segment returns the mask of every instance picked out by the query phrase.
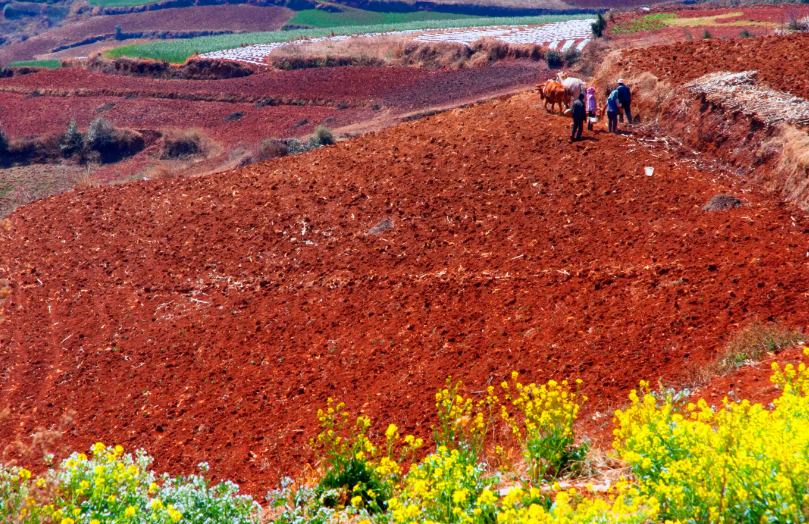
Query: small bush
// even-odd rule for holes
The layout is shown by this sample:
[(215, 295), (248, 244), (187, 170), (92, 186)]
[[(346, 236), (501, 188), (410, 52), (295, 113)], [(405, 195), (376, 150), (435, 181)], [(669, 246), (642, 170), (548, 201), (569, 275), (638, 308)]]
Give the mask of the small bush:
[(76, 121), (72, 120), (68, 126), (66, 131), (61, 140), (59, 145), (62, 152), (65, 157), (69, 157), (82, 149), (83, 145), (83, 139), (81, 134), (78, 129)]
[(515, 371), (512, 375), (512, 386), (505, 382), (501, 385), (504, 390), (507, 403), (511, 404), (511, 412), (504, 407), (501, 414), (521, 446), (531, 480), (535, 486), (544, 481), (552, 481), (564, 473), (573, 471), (585, 456), (589, 447), (586, 442), (575, 446), (575, 434), (573, 427), (581, 407), (587, 399), (577, 391), (582, 380), (577, 380), (575, 389), (571, 388), (567, 381), (559, 383), (552, 380), (544, 385), (538, 386), (534, 384), (524, 385), (517, 381), (518, 375)]
[(4, 129), (0, 125), (0, 155), (8, 154), (9, 147), (8, 140), (5, 133)]
[(702, 37), (704, 39), (712, 39), (713, 37), (711, 33), (710, 33), (708, 29), (704, 29)]
[[(592, 32), (595, 38), (602, 38), (607, 25), (607, 21), (604, 17), (602, 12), (598, 12), (597, 19), (591, 26)], [(612, 16), (612, 14), (609, 15)]]
[(289, 149), (285, 141), (273, 139), (264, 139), (261, 143), (258, 149), (256, 157), (257, 161), (264, 161), (285, 156), (289, 153)]
[(564, 60), (562, 54), (557, 51), (553, 50), (549, 50), (545, 52), (545, 56), (546, 62), (549, 68), (560, 68), (564, 65)]
[(118, 129), (108, 121), (100, 117), (91, 122), (85, 137), (85, 146), (98, 154), (99, 160), (103, 162), (116, 162), (123, 158), (137, 153), (145, 147), (145, 142), (142, 134), (126, 129)]
[(751, 33), (746, 29), (745, 29), (740, 32), (740, 37), (745, 38), (753, 38), (755, 35)]
[(108, 147), (114, 142), (115, 132), (114, 126), (109, 122), (103, 118), (99, 117), (91, 122), (86, 135), (87, 146), (96, 151), (100, 151)]
[(314, 131), (313, 136), (315, 138), (318, 145), (330, 145), (335, 143), (333, 135), (330, 129), (322, 125), (317, 127)]
[(568, 66), (572, 66), (578, 62), (581, 56), (581, 52), (573, 47), (571, 47), (565, 51), (563, 55), (564, 60)]
[(199, 131), (188, 131), (184, 132), (169, 132), (164, 135), (164, 150), (161, 159), (165, 160), (172, 159), (186, 158), (204, 153), (205, 149), (205, 138)]
[[(125, 454), (122, 447), (109, 448), (98, 442), (92, 448), (91, 459), (82, 453), (74, 453), (58, 467), (35, 479), (27, 469), (0, 467), (0, 492), (4, 504), (0, 504), (0, 521), (34, 523), (45, 522), (85, 524), (101, 522), (172, 524), (179, 522), (198, 524), (258, 524), (260, 506), (249, 497), (238, 495), (239, 487), (228, 481), (213, 486), (203, 477), (195, 475), (173, 478), (166, 475), (158, 478), (151, 470), (152, 458), (140, 450), (133, 455)], [(203, 476), (208, 470), (207, 464), (199, 464)]]
[(226, 116), (224, 120), (225, 122), (229, 122), (236, 121), (241, 119), (245, 116), (243, 112), (235, 112)]

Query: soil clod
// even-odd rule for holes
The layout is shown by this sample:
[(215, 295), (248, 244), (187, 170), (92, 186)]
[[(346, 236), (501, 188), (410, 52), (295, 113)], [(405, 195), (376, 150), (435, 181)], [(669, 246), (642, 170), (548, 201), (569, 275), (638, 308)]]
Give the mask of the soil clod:
[(393, 229), (394, 225), (393, 221), (387, 218), (385, 218), (379, 222), (374, 226), (368, 230), (368, 234), (373, 235), (379, 235), (389, 230)]
[(725, 194), (718, 194), (711, 198), (703, 207), (703, 211), (721, 211), (742, 206), (742, 202), (739, 198)]

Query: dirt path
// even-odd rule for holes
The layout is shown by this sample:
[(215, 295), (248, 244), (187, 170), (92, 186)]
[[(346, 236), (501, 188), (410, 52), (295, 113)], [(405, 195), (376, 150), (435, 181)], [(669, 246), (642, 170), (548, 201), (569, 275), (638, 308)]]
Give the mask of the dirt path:
[[(609, 410), (642, 378), (674, 382), (692, 365), (706, 361), (744, 321), (775, 318), (800, 326), (807, 325), (807, 246), (809, 222), (803, 213), (711, 171), (698, 171), (690, 161), (655, 144), (597, 132), (591, 141), (568, 144), (568, 119), (547, 115), (534, 94), (523, 95), (445, 113), (309, 153), (209, 177), (136, 183), (61, 195), (17, 210), (0, 262), (13, 284), (5, 322), (0, 327), (0, 369), (10, 369), (0, 383), (0, 406), (10, 406), (15, 414), (0, 430), (0, 445), (56, 420), (65, 408), (76, 409), (77, 432), (67, 443), (78, 450), (100, 440), (149, 449), (163, 470), (192, 471), (199, 461), (208, 460), (216, 477), (232, 478), (254, 494), (264, 494), (283, 473), (294, 473), (310, 456), (306, 445), (315, 432), (315, 410), (331, 396), (374, 418), (378, 430), (395, 421), (402, 430), (429, 437), (435, 391), (448, 375), (464, 379), (475, 392), (517, 370), (528, 380), (581, 377), (592, 400), (587, 413)], [(702, 212), (702, 204), (721, 191), (741, 196), (745, 206), (724, 212)], [(375, 236), (367, 231), (387, 217), (394, 228)]]

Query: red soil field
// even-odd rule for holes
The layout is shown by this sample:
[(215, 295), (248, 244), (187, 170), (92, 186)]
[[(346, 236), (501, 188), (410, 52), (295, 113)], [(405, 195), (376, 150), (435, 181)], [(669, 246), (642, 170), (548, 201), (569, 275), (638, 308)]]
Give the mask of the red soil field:
[[(267, 137), (294, 137), (311, 133), (314, 128), (328, 119), (330, 127), (339, 127), (370, 118), (376, 113), (370, 109), (354, 109), (340, 110), (330, 107), (308, 106), (272, 106), (257, 108), (252, 104), (247, 104), (160, 99), (127, 99), (120, 97), (41, 97), (27, 98), (18, 94), (0, 93), (0, 105), (3, 109), (3, 125), (7, 135), (13, 138), (64, 132), (71, 120), (75, 119), (80, 128), (85, 129), (95, 118), (102, 117), (121, 127), (156, 130), (197, 128), (204, 130), (209, 137), (220, 143), (230, 145), (251, 145)], [(227, 122), (226, 117), (237, 112), (244, 113), (244, 118)], [(308, 124), (296, 125), (303, 120), (308, 120)], [(113, 103), (113, 108), (104, 110)]]
[(200, 94), (219, 96), (222, 101), (231, 98), (259, 100), (265, 97), (282, 96), (303, 100), (371, 100), (386, 93), (391, 89), (406, 86), (420, 79), (442, 73), (413, 68), (373, 67), (343, 67), (285, 71), (264, 71), (247, 77), (219, 80), (167, 80), (109, 75), (90, 72), (82, 68), (72, 68), (48, 71), (0, 80), (0, 90), (19, 89), (26, 91), (38, 89), (73, 90), (102, 94), (106, 92), (137, 93), (147, 96), (157, 96), (167, 98), (186, 98)]
[(722, 71), (738, 72), (757, 69), (759, 79), (769, 83), (773, 88), (785, 91), (804, 98), (809, 98), (809, 78), (806, 74), (806, 65), (809, 61), (809, 34), (795, 34), (784, 37), (767, 37), (751, 39), (723, 40), (704, 40), (650, 48), (625, 50), (618, 65), (637, 72), (648, 71), (675, 84), (685, 83), (711, 72)]
[(51, 29), (17, 44), (0, 48), (0, 66), (15, 61), (33, 59), (35, 55), (46, 54), (59, 47), (70, 45), (92, 37), (113, 34), (116, 26), (120, 25), (124, 33), (143, 31), (221, 31), (228, 30), (236, 32), (269, 31), (280, 29), (283, 25), (294, 13), (289, 9), (275, 6), (263, 7), (244, 5), (223, 5), (219, 6), (200, 6), (118, 15), (98, 16)]
[(544, 65), (513, 61), (491, 67), (453, 71), (443, 71), (404, 67), (348, 67), (305, 69), (290, 71), (263, 70), (248, 77), (220, 80), (165, 80), (108, 75), (90, 72), (82, 68), (72, 68), (48, 71), (0, 80), (0, 91), (30, 92), (36, 90), (49, 90), (65, 94), (79, 92), (83, 95), (123, 95), (133, 93), (148, 97), (189, 99), (202, 96), (219, 100), (256, 101), (266, 97), (285, 97), (303, 103), (333, 104), (352, 101), (358, 105), (369, 105), (383, 100), (388, 105), (412, 108), (452, 102), (468, 97), (479, 96), (508, 87), (534, 84), (546, 78), (549, 73)]
[(745, 399), (767, 405), (774, 399), (780, 396), (782, 392), (770, 381), (773, 371), (771, 367), (773, 362), (778, 363), (782, 370), (786, 364), (791, 364), (796, 367), (801, 363), (807, 363), (807, 358), (803, 353), (803, 346), (798, 346), (784, 351), (754, 364), (742, 367), (738, 370), (713, 380), (706, 386), (697, 390), (692, 395), (692, 399), (704, 398), (711, 406), (721, 406), (725, 398), (731, 401)]
[[(642, 378), (675, 383), (692, 366), (704, 363), (746, 322), (774, 318), (798, 327), (807, 326), (809, 220), (804, 213), (715, 170), (699, 171), (688, 159), (653, 144), (599, 131), (589, 141), (568, 144), (569, 120), (544, 113), (536, 94), (525, 94), (408, 123), (338, 145), (213, 176), (134, 183), (61, 195), (23, 207), (10, 216), (13, 227), (0, 255), (0, 278), (9, 279), (13, 292), (3, 305), (7, 321), (0, 325), (0, 406), (10, 406), (13, 417), (0, 428), (0, 445), (54, 423), (68, 407), (77, 410), (75, 429), (64, 437), (65, 449), (85, 449), (97, 440), (144, 448), (157, 457), (159, 469), (180, 473), (208, 460), (215, 478), (232, 478), (252, 494), (263, 494), (284, 474), (295, 474), (311, 457), (307, 442), (316, 432), (315, 410), (333, 396), (373, 418), (377, 434), (394, 421), (403, 430), (429, 438), (435, 391), (449, 374), (479, 391), (517, 369), (528, 381), (580, 377), (590, 398), (586, 413), (611, 411)], [(722, 212), (703, 212), (700, 207), (717, 192), (741, 195), (745, 206)], [(394, 228), (376, 237), (366, 232), (386, 217)], [(654, 176), (644, 176), (644, 166), (655, 166)]]

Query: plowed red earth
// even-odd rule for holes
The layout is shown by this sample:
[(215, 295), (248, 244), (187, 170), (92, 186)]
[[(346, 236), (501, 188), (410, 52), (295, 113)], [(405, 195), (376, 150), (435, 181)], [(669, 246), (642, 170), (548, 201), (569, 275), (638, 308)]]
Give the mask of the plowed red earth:
[(40, 54), (48, 53), (59, 47), (71, 45), (93, 37), (114, 34), (118, 25), (124, 33), (160, 31), (218, 31), (227, 30), (237, 32), (262, 31), (278, 30), (294, 13), (289, 9), (275, 6), (263, 7), (244, 5), (223, 5), (221, 6), (200, 6), (108, 16), (97, 16), (81, 21), (54, 28), (16, 44), (0, 48), (0, 64), (4, 65), (14, 61), (31, 59)]
[(267, 97), (287, 97), (305, 103), (309, 101), (341, 101), (370, 102), (384, 100), (387, 104), (411, 108), (448, 103), (471, 96), (476, 96), (520, 84), (528, 85), (545, 79), (548, 74), (547, 67), (516, 61), (483, 68), (454, 71), (444, 71), (402, 67), (355, 67), (321, 68), (290, 71), (263, 71), (247, 77), (221, 80), (163, 80), (118, 76), (93, 73), (81, 68), (60, 69), (0, 80), (0, 90), (16, 90), (27, 92), (39, 89), (64, 92), (80, 92), (85, 96), (92, 94), (138, 93), (144, 97), (183, 99), (204, 96), (224, 101), (235, 98), (257, 100)]
[[(0, 93), (4, 129), (11, 138), (64, 132), (71, 120), (75, 120), (81, 129), (87, 128), (92, 120), (101, 117), (112, 121), (118, 126), (136, 129), (203, 129), (208, 136), (217, 142), (231, 146), (252, 146), (258, 141), (270, 137), (293, 137), (311, 133), (316, 126), (327, 121), (331, 127), (338, 127), (369, 118), (376, 113), (370, 109), (356, 108), (341, 110), (332, 107), (310, 106), (271, 106), (256, 108), (253, 104), (159, 99), (126, 99), (122, 97), (27, 97), (18, 94)], [(227, 117), (237, 112), (244, 113), (242, 119), (227, 121)]]
[(648, 71), (660, 78), (665, 78), (676, 84), (684, 83), (711, 72), (722, 71), (738, 72), (750, 70), (758, 70), (758, 78), (770, 84), (773, 88), (783, 90), (804, 98), (809, 98), (809, 77), (806, 73), (806, 66), (809, 61), (809, 34), (798, 34), (751, 39), (723, 40), (704, 40), (643, 49), (631, 49), (624, 51), (619, 65), (638, 72)]
[[(567, 119), (545, 114), (536, 95), (527, 94), (417, 121), (334, 146), (214, 176), (135, 183), (65, 194), (21, 208), (11, 216), (13, 227), (0, 255), (0, 277), (10, 280), (13, 292), (4, 305), (7, 321), (0, 326), (0, 405), (12, 408), (12, 418), (0, 427), (0, 444), (55, 422), (67, 407), (77, 411), (75, 432), (65, 436), (65, 447), (82, 450), (97, 440), (145, 448), (157, 457), (160, 470), (191, 471), (200, 460), (210, 461), (215, 477), (237, 480), (251, 493), (262, 494), (284, 473), (295, 474), (311, 456), (307, 443), (316, 431), (315, 410), (333, 396), (375, 419), (377, 431), (394, 421), (402, 430), (429, 437), (434, 394), (448, 375), (465, 380), (475, 392), (519, 370), (527, 381), (580, 376), (591, 399), (587, 413), (609, 410), (641, 379), (676, 381), (690, 366), (706, 362), (745, 321), (777, 317), (789, 325), (807, 326), (809, 221), (803, 213), (713, 172), (700, 172), (679, 155), (626, 137), (597, 132), (592, 140), (569, 145)], [(720, 191), (740, 195), (745, 207), (722, 212), (702, 212), (701, 205)], [(394, 228), (377, 236), (366, 232), (386, 217)], [(644, 176), (644, 166), (655, 166), (653, 177)]]

